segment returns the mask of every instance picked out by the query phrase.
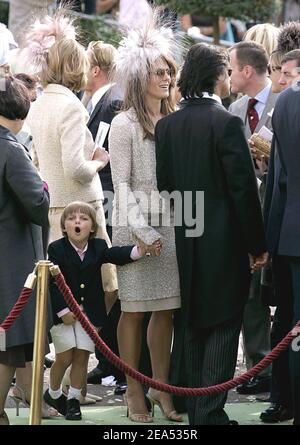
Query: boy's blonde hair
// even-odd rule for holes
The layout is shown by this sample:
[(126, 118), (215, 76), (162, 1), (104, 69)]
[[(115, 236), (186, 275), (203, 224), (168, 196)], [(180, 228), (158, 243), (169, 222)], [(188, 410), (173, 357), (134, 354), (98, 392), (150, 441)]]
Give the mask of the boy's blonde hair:
[(67, 235), (65, 231), (65, 222), (67, 218), (75, 213), (81, 212), (82, 213), (87, 215), (91, 218), (92, 222), (92, 228), (93, 232), (90, 233), (90, 238), (92, 238), (96, 237), (98, 229), (98, 224), (96, 218), (96, 212), (94, 208), (89, 204), (84, 202), (78, 201), (76, 201), (69, 204), (65, 207), (61, 216), (60, 223), (61, 228), (63, 236), (67, 237)]
[(61, 39), (52, 46), (50, 47), (47, 60), (47, 67), (43, 70), (41, 72), (39, 76), (41, 82), (44, 87), (51, 83), (62, 85), (73, 91), (77, 92), (84, 89), (86, 85), (87, 77), (86, 77), (89, 65), (88, 59), (84, 47), (76, 41), (72, 39)]

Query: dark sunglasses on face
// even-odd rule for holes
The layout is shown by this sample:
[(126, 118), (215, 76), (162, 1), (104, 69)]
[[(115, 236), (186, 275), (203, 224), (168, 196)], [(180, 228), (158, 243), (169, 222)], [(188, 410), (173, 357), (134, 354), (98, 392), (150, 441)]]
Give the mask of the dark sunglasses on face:
[(156, 75), (159, 77), (163, 78), (165, 75), (166, 73), (171, 78), (174, 73), (174, 71), (169, 68), (164, 69), (160, 68), (158, 69), (152, 73)]

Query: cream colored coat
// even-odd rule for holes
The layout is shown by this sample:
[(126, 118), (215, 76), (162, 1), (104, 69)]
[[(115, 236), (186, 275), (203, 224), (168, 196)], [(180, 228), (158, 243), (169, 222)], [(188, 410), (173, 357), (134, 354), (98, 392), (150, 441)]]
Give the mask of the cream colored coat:
[[(81, 201), (92, 203), (97, 213), (97, 221), (99, 225), (98, 237), (106, 239), (107, 245), (111, 245), (105, 226), (105, 218), (102, 204), (103, 194), (101, 182), (97, 170), (97, 162), (92, 161), (94, 142), (91, 134), (86, 125), (89, 117), (85, 108), (78, 98), (66, 87), (56, 84), (49, 84), (44, 90), (43, 94), (32, 105), (27, 120), (33, 139), (33, 157), (36, 165), (43, 179), (48, 183), (50, 196), (50, 236), (52, 241), (61, 237), (60, 218), (63, 208), (72, 201)], [(105, 264), (102, 268), (102, 279), (104, 290), (111, 292), (118, 288), (115, 265)]]
[(27, 120), (33, 139), (35, 161), (43, 179), (48, 182), (50, 195), (50, 206), (63, 208), (70, 202), (81, 200), (87, 202), (103, 199), (102, 187), (98, 173), (96, 169), (97, 163), (92, 160), (94, 145), (92, 136), (86, 125), (89, 116), (86, 110), (78, 98), (66, 87), (56, 84), (49, 84), (45, 89), (43, 94), (32, 105)]

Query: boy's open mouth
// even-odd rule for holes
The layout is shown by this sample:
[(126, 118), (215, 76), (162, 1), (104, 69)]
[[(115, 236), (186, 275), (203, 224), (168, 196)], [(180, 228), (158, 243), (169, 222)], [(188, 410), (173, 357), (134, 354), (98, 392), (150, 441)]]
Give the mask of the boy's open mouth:
[(81, 231), (79, 227), (77, 227), (79, 226), (75, 227), (75, 231), (76, 233), (80, 233), (80, 231)]

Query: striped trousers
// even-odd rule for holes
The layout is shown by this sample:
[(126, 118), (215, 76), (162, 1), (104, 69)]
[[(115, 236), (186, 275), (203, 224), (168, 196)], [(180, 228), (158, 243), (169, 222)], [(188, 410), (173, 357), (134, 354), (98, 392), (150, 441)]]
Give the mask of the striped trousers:
[[(185, 360), (188, 386), (198, 388), (203, 387), (207, 387), (221, 383), (231, 379), (234, 375), (236, 364), (240, 331), (242, 322), (242, 312), (239, 315), (225, 324), (206, 329), (199, 330), (196, 334), (191, 332), (187, 327), (184, 338)], [(192, 397), (187, 397), (187, 407), (189, 422), (192, 425), (220, 425), (229, 423), (229, 418), (224, 410), (224, 406), (227, 398), (227, 391), (210, 396)]]

